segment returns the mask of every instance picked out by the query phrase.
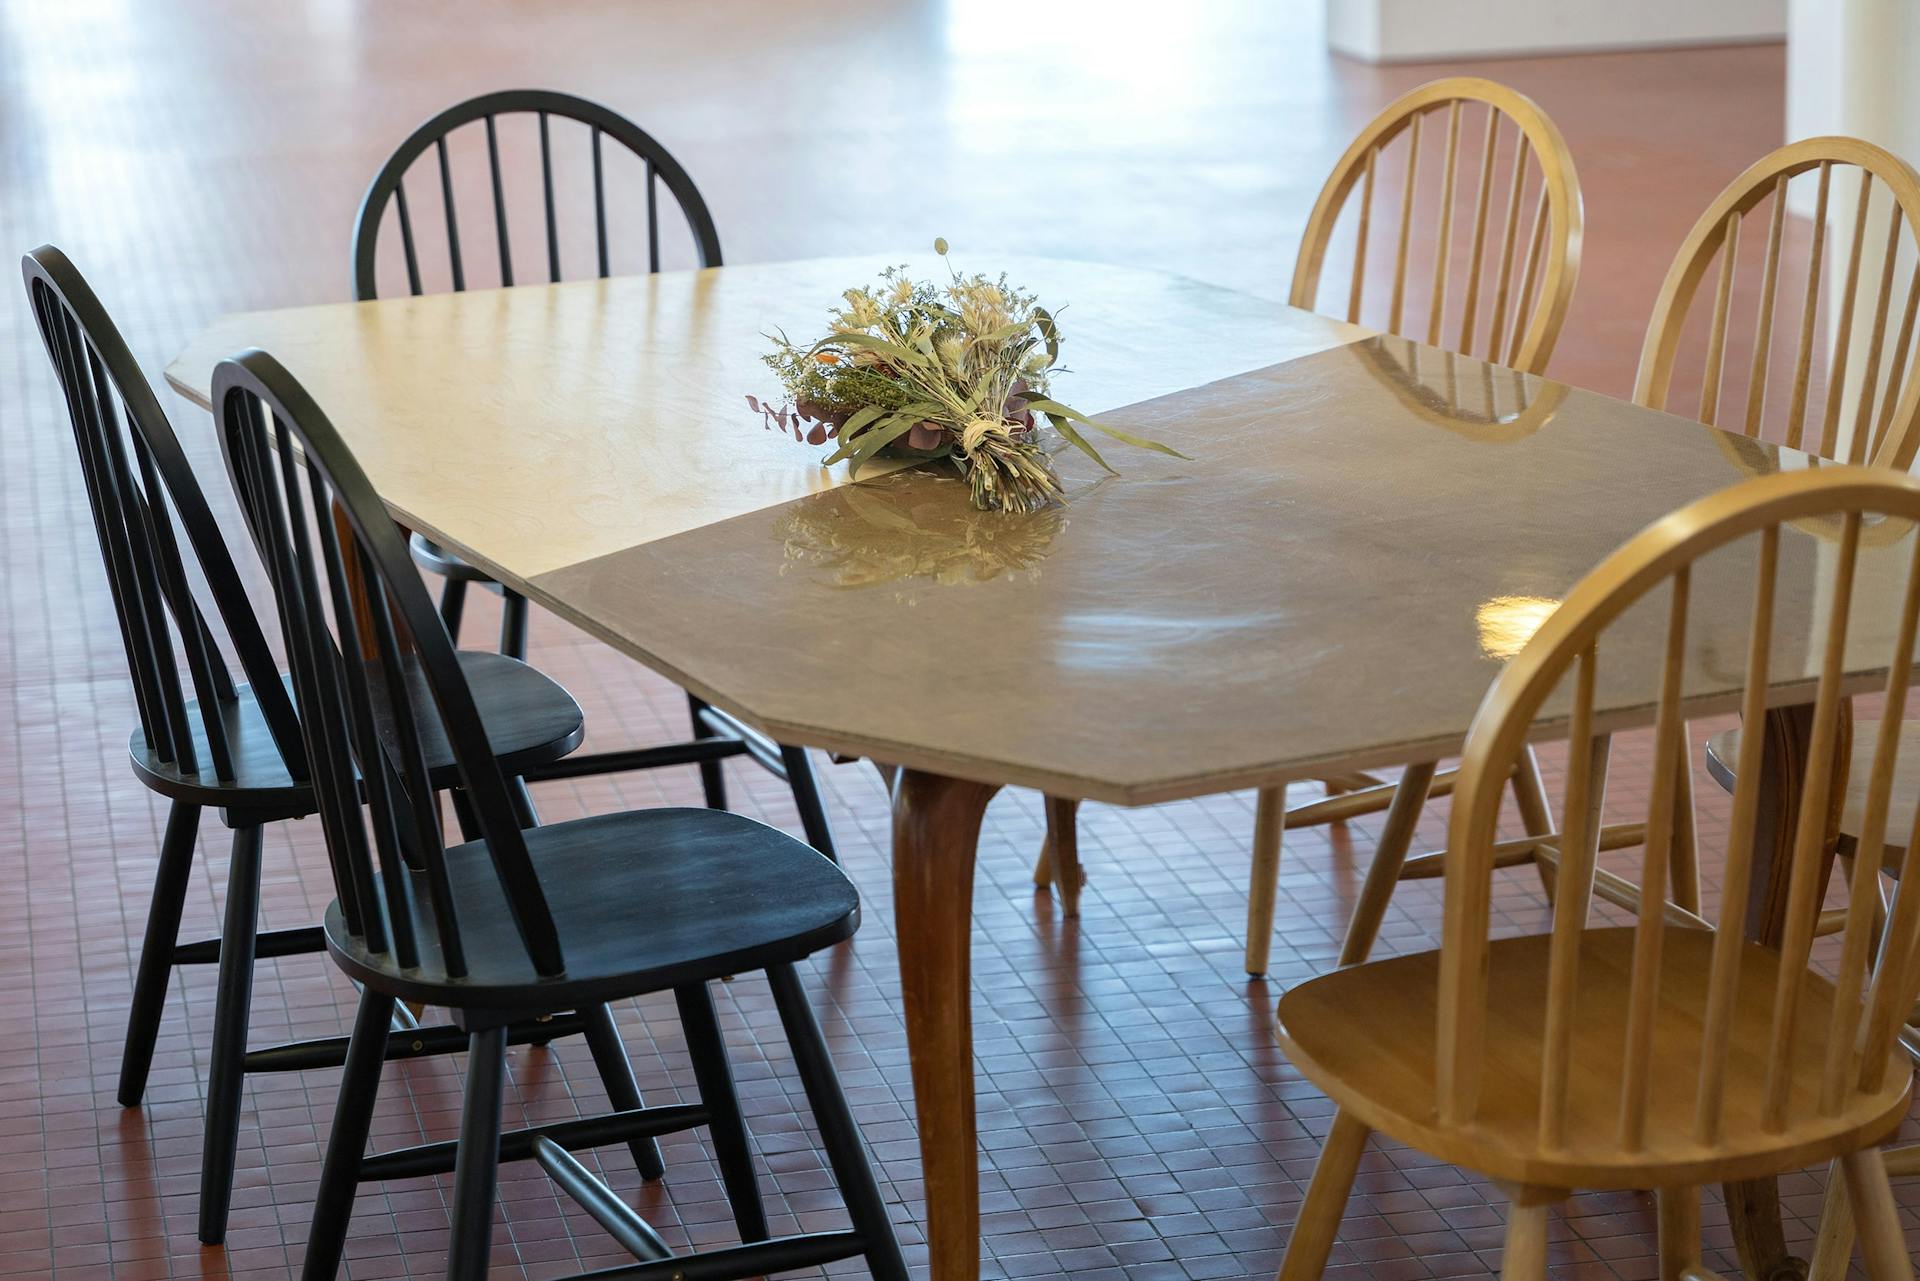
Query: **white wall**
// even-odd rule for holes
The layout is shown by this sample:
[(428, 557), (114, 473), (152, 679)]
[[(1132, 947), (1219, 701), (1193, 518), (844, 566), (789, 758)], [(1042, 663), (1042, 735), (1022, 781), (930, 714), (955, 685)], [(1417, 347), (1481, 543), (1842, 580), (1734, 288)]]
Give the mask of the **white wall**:
[(1327, 0), (1329, 46), (1336, 52), (1370, 62), (1424, 61), (1471, 56), (1493, 56), (1777, 40), (1786, 33), (1788, 0)]

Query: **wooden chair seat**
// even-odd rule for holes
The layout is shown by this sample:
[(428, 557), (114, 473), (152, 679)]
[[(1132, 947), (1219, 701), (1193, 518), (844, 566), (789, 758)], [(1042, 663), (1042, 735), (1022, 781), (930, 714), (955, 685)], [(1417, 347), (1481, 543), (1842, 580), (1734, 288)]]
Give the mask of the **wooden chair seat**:
[[(128, 743), (134, 772), (150, 788), (175, 800), (243, 813), (253, 822), (314, 813), (312, 790), (292, 778), (251, 688), (241, 685), (233, 702), (218, 709), (229, 734), (235, 777), (222, 781), (210, 770), (189, 771), (161, 758), (136, 727)], [(564, 687), (525, 663), (497, 653), (459, 650), (459, 663), (472, 688), (503, 771), (511, 777), (534, 765), (560, 760), (580, 744), (584, 735), (584, 712)], [(456, 787), (458, 779), (452, 753), (416, 666), (409, 669), (412, 700), (429, 771), (438, 787)], [(206, 731), (197, 699), (186, 703), (199, 762), (210, 760)]]
[[(1694, 1140), (1695, 1091), (1714, 934), (1670, 925), (1666, 931), (1652, 1043), (1654, 1080), (1644, 1148), (1627, 1152), (1618, 1141), (1624, 1014), (1629, 1002), (1634, 930), (1591, 930), (1582, 941), (1571, 1063), (1567, 1142), (1549, 1151), (1539, 1144), (1542, 1061), (1551, 935), (1498, 940), (1491, 943), (1482, 1103), (1471, 1124), (1457, 1129), (1437, 1124), (1436, 1030), (1439, 952), (1427, 952), (1333, 972), (1290, 990), (1278, 1004), (1280, 1042), (1304, 1075), (1368, 1127), (1486, 1175), (1520, 1185), (1567, 1188), (1643, 1188), (1762, 1176), (1831, 1159), (1884, 1139), (1906, 1114), (1913, 1072), (1903, 1061), (1877, 1093), (1856, 1096), (1833, 1118), (1820, 1118), (1816, 1106), (1824, 1046), (1816, 1035), (1796, 1040), (1791, 1114), (1798, 1119), (1782, 1134), (1767, 1134), (1759, 1121), (1779, 954), (1755, 944), (1743, 945), (1727, 1069), (1723, 1142), (1709, 1150)], [(1822, 980), (1801, 986), (1800, 1027), (1826, 1028), (1835, 989)]]
[(462, 977), (448, 977), (439, 952), (440, 930), (424, 883), (410, 896), (420, 963), (402, 968), (392, 951), (373, 952), (346, 928), (337, 902), (325, 917), (329, 949), (346, 972), (369, 990), (411, 1001), (467, 1009), (565, 1008), (675, 987), (792, 962), (853, 935), (859, 920), (857, 891), (835, 865), (806, 844), (754, 820), (725, 811), (679, 808), (611, 814), (526, 830), (525, 844), (545, 893), (567, 964), (564, 974), (539, 976), (523, 947), (485, 840), (447, 849), (448, 876), (469, 971)]
[[(1842, 837), (1857, 839), (1863, 830), (1867, 798), (1872, 778), (1872, 763), (1881, 723), (1875, 718), (1855, 721), (1846, 795), (1839, 827)], [(1911, 815), (1920, 804), (1920, 725), (1909, 723), (1901, 727), (1901, 747), (1891, 783), (1890, 813)], [(1735, 727), (1710, 737), (1705, 750), (1710, 775), (1729, 791), (1733, 790), (1741, 731)], [(1891, 826), (1884, 837), (1883, 868), (1897, 877), (1905, 850), (1903, 828)]]

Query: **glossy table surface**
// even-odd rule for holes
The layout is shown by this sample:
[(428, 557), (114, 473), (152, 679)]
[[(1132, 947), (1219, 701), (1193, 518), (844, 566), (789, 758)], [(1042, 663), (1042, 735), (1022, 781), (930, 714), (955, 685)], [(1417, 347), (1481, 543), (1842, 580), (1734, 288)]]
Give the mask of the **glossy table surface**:
[[(775, 390), (758, 358), (772, 327), (811, 333), (841, 289), (890, 259), (822, 261), (240, 315), (216, 323), (168, 369), (175, 386), (203, 403), (218, 358), (250, 344), (278, 354), (328, 411), (402, 521), (436, 535), (545, 606), (786, 742), (844, 750), (903, 767), (894, 788), (893, 898), (934, 1278), (967, 1281), (979, 1275), (980, 1221), (970, 977), (974, 850), (987, 802), (1002, 784), (1133, 804), (1447, 754), (1460, 743), (1491, 677), (1585, 571), (1650, 520), (1750, 474), (1809, 465), (1805, 457), (1611, 399), (1358, 330), (1283, 305), (1150, 272), (1034, 259), (1008, 260), (1008, 273), (1068, 312), (1064, 399), (1192, 455), (1185, 461), (1113, 447), (1114, 478), (1063, 452), (1069, 503), (1025, 518), (971, 511), (962, 482), (928, 468), (849, 482), (810, 449), (767, 430), (744, 402)], [(1751, 569), (1739, 547), (1696, 568), (1687, 660), (1690, 714), (1729, 708), (1745, 651)], [(1828, 588), (1834, 531), (1813, 526), (1782, 537), (1774, 689), (1783, 703), (1806, 695), (1809, 621)], [(1598, 714), (1616, 728), (1649, 719), (1661, 615), (1650, 600), (1641, 626), (1618, 623), (1600, 672)], [(1899, 581), (1911, 530), (1869, 530), (1850, 642), (1884, 656), (1898, 592), (1871, 590), (1877, 577)], [(1559, 732), (1551, 702), (1537, 732)]]
[[(773, 332), (819, 335), (844, 289), (871, 281), (886, 265), (912, 262), (923, 277), (945, 270), (931, 252), (758, 265), (318, 306), (226, 316), (197, 336), (166, 372), (176, 389), (205, 406), (217, 360), (246, 347), (264, 347), (290, 369), (325, 408), (398, 516), (514, 585), (566, 566), (845, 484), (847, 470), (817, 465), (829, 450), (805, 445), (767, 427), (745, 398), (779, 399), (778, 384), (762, 360)], [(1055, 393), (1083, 411), (1109, 409), (1348, 341), (1365, 331), (1251, 296), (1160, 273), (1047, 259), (996, 257), (992, 265), (1062, 312), (1063, 359), (1074, 371), (1057, 379)]]
[[(1118, 803), (1143, 803), (1452, 753), (1498, 666), (1583, 573), (1651, 519), (1745, 476), (1806, 460), (1692, 422), (1329, 321), (1276, 303), (1145, 271), (1016, 259), (1006, 269), (1065, 308), (1068, 364), (1058, 393), (1127, 429), (1177, 445), (1191, 461), (1111, 446), (1112, 478), (1069, 449), (1058, 456), (1072, 495), (1066, 506), (1026, 516), (971, 511), (962, 482), (931, 468), (863, 479), (817, 466), (824, 452), (767, 429), (744, 397), (772, 394), (764, 331), (812, 332), (840, 285), (865, 278), (882, 259), (816, 261), (231, 316), (209, 330), (168, 371), (176, 386), (203, 399), (217, 357), (249, 343), (278, 354), (328, 410), (401, 520), (435, 535), (535, 600), (778, 738), (960, 777)], [(1691, 637), (1696, 712), (1737, 688), (1749, 574), (1702, 574)], [(1626, 628), (1601, 673), (1601, 716), (1622, 726), (1642, 719), (1653, 692), (1657, 630)], [(1784, 541), (1780, 609), (1805, 613), (1820, 596), (1823, 540), (1806, 532)], [(1805, 679), (1802, 649), (1778, 646), (1780, 692)]]

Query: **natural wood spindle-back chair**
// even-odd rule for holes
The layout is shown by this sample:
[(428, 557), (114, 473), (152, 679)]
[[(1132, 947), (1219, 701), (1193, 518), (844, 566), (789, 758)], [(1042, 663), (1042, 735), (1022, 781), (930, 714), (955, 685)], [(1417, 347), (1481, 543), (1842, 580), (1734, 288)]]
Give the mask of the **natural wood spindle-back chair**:
[[(1433, 346), (1536, 374), (1543, 372), (1561, 333), (1579, 270), (1584, 222), (1582, 198), (1572, 158), (1557, 128), (1533, 100), (1491, 80), (1456, 76), (1419, 86), (1388, 106), (1353, 140), (1319, 194), (1298, 253), (1289, 300), (1295, 307), (1328, 312)], [(1257, 800), (1245, 967), (1254, 976), (1267, 971), (1284, 830), (1320, 825), (1389, 810), (1379, 847), (1387, 865), (1425, 869), (1432, 861), (1406, 857), (1426, 797), (1450, 791), (1454, 772), (1418, 762), (1393, 783), (1365, 773), (1324, 780), (1327, 798), (1287, 809), (1284, 788), (1261, 789)], [(1066, 914), (1075, 916), (1080, 885), (1074, 801), (1050, 797), (1047, 804), (1048, 836), (1035, 869), (1036, 885), (1059, 885)], [(1530, 834), (1550, 832), (1544, 794), (1530, 760), (1515, 773), (1514, 795)], [(1337, 297), (1325, 297), (1339, 245), (1350, 249)], [(1392, 270), (1369, 273), (1372, 263), (1388, 261)], [(1422, 186), (1422, 174), (1438, 176), (1432, 190)]]
[[(1748, 437), (1766, 436), (1823, 457), (1908, 470), (1920, 448), (1920, 334), (1920, 176), (1905, 161), (1869, 143), (1849, 137), (1819, 137), (1774, 150), (1735, 179), (1699, 219), (1676, 256), (1656, 303), (1641, 359), (1634, 398), (1653, 407), (1685, 412)], [(1867, 818), (1879, 721), (1865, 718), (1854, 724), (1847, 792), (1835, 852), (1850, 865)], [(1843, 1180), (1833, 1180), (1814, 1253), (1813, 1277), (1844, 1274), (1854, 1235)], [(1910, 808), (1920, 797), (1920, 730), (1906, 725), (1893, 790), (1897, 808)], [(1734, 728), (1708, 740), (1709, 774), (1733, 790), (1743, 734)], [(1789, 238), (1788, 192), (1805, 188), (1812, 217), (1804, 246)], [(1884, 1155), (1894, 1174), (1920, 1174), (1920, 1148), (1895, 1148)], [(1903, 832), (1885, 838), (1882, 869), (1897, 875), (1904, 861)], [(1697, 381), (1679, 382), (1694, 343), (1703, 345)], [(1843, 929), (1845, 911), (1822, 915), (1819, 933)], [(1758, 292), (1749, 310), (1738, 302), (1741, 283)], [(1688, 323), (1698, 308), (1709, 318), (1704, 334)], [(1823, 303), (1830, 333), (1821, 334)]]
[[(1658, 520), (1591, 571), (1494, 682), (1471, 728), (1454, 795), (1441, 949), (1337, 970), (1289, 991), (1278, 1004), (1279, 1037), (1293, 1063), (1339, 1106), (1279, 1275), (1299, 1281), (1322, 1273), (1368, 1133), (1376, 1131), (1494, 1178), (1511, 1196), (1503, 1277), (1545, 1278), (1548, 1209), (1577, 1189), (1657, 1189), (1663, 1281), (1712, 1277), (1701, 1262), (1698, 1188), (1705, 1183), (1757, 1178), (1832, 1159), (1852, 1196), (1874, 1281), (1914, 1276), (1877, 1143), (1907, 1114), (1913, 1074), (1896, 1041), (1920, 982), (1920, 893), (1901, 892), (1877, 947), (1867, 887), (1889, 832), (1909, 833), (1920, 812), (1892, 813), (1894, 772), (1920, 608), (1920, 483), (1876, 469), (1845, 466), (1748, 480)], [(1778, 951), (1747, 940), (1737, 926), (1713, 931), (1671, 919), (1666, 892), (1669, 842), (1692, 820), (1680, 782), (1689, 698), (1729, 696), (1713, 661), (1689, 645), (1690, 600), (1751, 580), (1750, 626), (1737, 705), (1756, 723), (1782, 670), (1813, 672), (1812, 745), (1791, 861), (1785, 936)], [(1489, 938), (1496, 830), (1504, 787), (1549, 699), (1568, 701), (1569, 744), (1560, 869), (1549, 935)], [(1611, 736), (1595, 711), (1598, 685), (1621, 680), (1655, 684), (1654, 763), (1644, 816), (1647, 840), (1633, 925), (1603, 928), (1589, 921)], [(1874, 741), (1867, 821), (1833, 979), (1809, 965), (1827, 874), (1824, 819), (1840, 780), (1833, 750), (1842, 731), (1847, 674), (1885, 662), (1889, 713)], [(1737, 915), (1746, 901), (1759, 805), (1759, 735), (1745, 739), (1731, 813), (1723, 893)], [(1863, 530), (1898, 534), (1874, 549), (1875, 569), (1905, 590), (1855, 592)], [(1837, 531), (1834, 554), (1793, 546), (1812, 521)], [(1815, 584), (1785, 580), (1782, 565), (1819, 577)]]

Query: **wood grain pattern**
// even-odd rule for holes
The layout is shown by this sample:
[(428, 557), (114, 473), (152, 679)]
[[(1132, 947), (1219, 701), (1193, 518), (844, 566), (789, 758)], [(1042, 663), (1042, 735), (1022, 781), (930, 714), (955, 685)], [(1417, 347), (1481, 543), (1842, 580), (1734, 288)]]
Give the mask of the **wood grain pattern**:
[[(1861, 659), (1857, 619), (1893, 613), (1897, 622), (1872, 629), (1890, 699), (1905, 698), (1920, 619), (1920, 482), (1876, 468), (1842, 466), (1755, 479), (1695, 502), (1643, 530), (1588, 574), (1491, 685), (1462, 755), (1451, 826), (1441, 949), (1340, 969), (1290, 989), (1279, 1002), (1277, 1035), (1296, 1068), (1364, 1126), (1515, 1188), (1506, 1268), (1537, 1277), (1541, 1208), (1569, 1188), (1661, 1188), (1661, 1276), (1698, 1275), (1698, 1184), (1757, 1180), (1824, 1159), (1838, 1158), (1874, 1276), (1912, 1274), (1877, 1143), (1896, 1128), (1911, 1102), (1912, 1070), (1893, 1039), (1919, 987), (1920, 904), (1909, 900), (1887, 922), (1870, 978), (1865, 950), (1877, 914), (1859, 903), (1849, 914), (1834, 980), (1810, 969), (1810, 948), (1825, 878), (1830, 820), (1845, 789), (1844, 667)], [(1768, 684), (1781, 636), (1779, 569), (1785, 541), (1813, 520), (1839, 523), (1831, 591), (1814, 619), (1785, 625), (1787, 636), (1813, 623), (1818, 649), (1802, 661), (1819, 672), (1789, 857), (1772, 859), (1769, 879), (1788, 881), (1778, 948), (1672, 918), (1663, 883), (1680, 775), (1689, 639), (1702, 617), (1699, 570), (1737, 545), (1760, 543), (1751, 626), (1776, 638), (1746, 646), (1746, 707)], [(1594, 929), (1586, 911), (1590, 790), (1605, 775), (1588, 738), (1622, 623), (1635, 614), (1665, 616), (1657, 676), (1655, 755), (1635, 924)], [(1575, 747), (1564, 860), (1550, 935), (1490, 937), (1501, 802), (1543, 701), (1570, 684)], [(1856, 594), (1856, 573), (1868, 553), (1859, 532), (1869, 520), (1906, 527), (1901, 587)], [(1894, 777), (1890, 750), (1877, 753), (1867, 804), (1867, 843), (1884, 822)], [(1746, 767), (1736, 787), (1736, 823), (1751, 830), (1764, 771)], [(1902, 872), (1920, 879), (1920, 861), (1910, 852)]]
[[(1799, 467), (1796, 456), (1734, 436), (1753, 453), (1730, 461), (1720, 432), (1572, 389), (1532, 432), (1502, 439), (1452, 430), (1407, 408), (1412, 365), (1370, 349), (1412, 346), (1382, 337), (1110, 414), (1115, 425), (1168, 440), (1193, 455), (1189, 462), (1139, 457), (1115, 480), (1063, 455), (1068, 507), (1023, 520), (969, 511), (962, 484), (928, 472), (899, 473), (530, 579), (529, 596), (781, 740), (1083, 799), (1133, 805), (1452, 754), (1511, 642), (1498, 603), (1515, 597), (1557, 602), (1592, 564), (1658, 515), (1743, 476), (1750, 465)], [(1730, 562), (1695, 584), (1698, 611), (1689, 646), (1688, 715), (1738, 707), (1740, 679), (1719, 656), (1744, 653), (1751, 565)], [(1601, 673), (1596, 733), (1646, 723), (1659, 650), (1658, 630), (1638, 626)], [(1782, 535), (1781, 618), (1806, 618), (1822, 588), (1824, 541), (1796, 528)], [(972, 636), (967, 697), (926, 679), (921, 643)], [(1811, 687), (1806, 642), (1783, 633), (1769, 689), (1778, 701)], [(1905, 581), (1896, 542), (1862, 550), (1862, 570), (1876, 583)], [(868, 637), (858, 689), (845, 683), (848, 636)], [(1564, 734), (1565, 702), (1543, 707), (1539, 735)], [(1617, 484), (1621, 456), (1651, 460), (1629, 487)], [(1273, 514), (1269, 519), (1216, 520), (1220, 510)], [(938, 531), (922, 555), (908, 533)], [(1421, 378), (1445, 379), (1444, 368), (1422, 362)]]
[(985, 810), (997, 788), (908, 769), (900, 773), (894, 784), (894, 892), (903, 998), (910, 1042), (915, 1104), (921, 1134), (930, 1264), (938, 1277), (960, 1281), (979, 1275), (979, 1173), (976, 1135), (971, 1015), (970, 936), (976, 845)]
[[(923, 275), (940, 269), (926, 252), (723, 268), (242, 314), (223, 318), (198, 336), (167, 370), (174, 387), (204, 406), (214, 364), (240, 348), (261, 347), (274, 353), (324, 405), (400, 522), (454, 549), (501, 581), (517, 586), (532, 575), (848, 483), (846, 468), (821, 468), (823, 451), (766, 428), (745, 397), (779, 398), (779, 387), (760, 359), (776, 329), (800, 335), (822, 330), (843, 289), (869, 281), (887, 264), (919, 261)], [(989, 265), (1069, 311), (1065, 349), (1074, 372), (1059, 379), (1056, 392), (1083, 412), (1105, 410), (1350, 341), (1364, 331), (1247, 295), (1151, 271), (998, 255)], [(881, 462), (863, 475), (880, 475), (898, 464)]]

